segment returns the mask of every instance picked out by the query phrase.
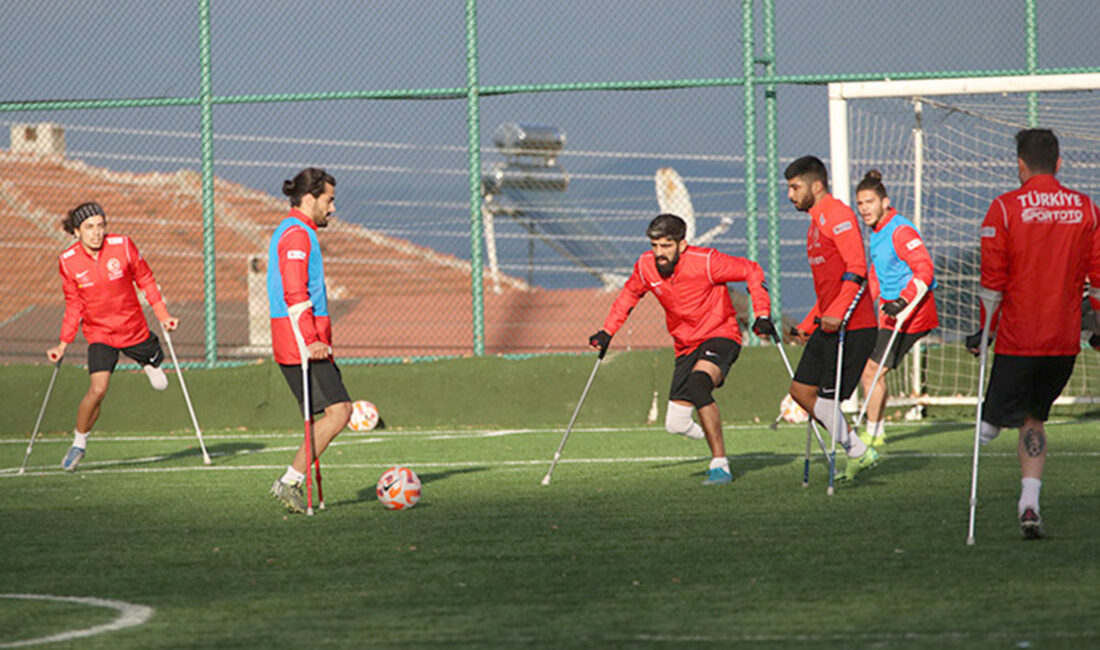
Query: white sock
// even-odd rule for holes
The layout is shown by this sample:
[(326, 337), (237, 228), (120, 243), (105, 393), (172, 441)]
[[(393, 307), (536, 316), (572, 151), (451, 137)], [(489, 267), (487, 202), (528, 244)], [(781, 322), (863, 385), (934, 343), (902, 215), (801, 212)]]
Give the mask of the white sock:
[(867, 433), (873, 438), (881, 437), (884, 436), (884, 427), (885, 421), (881, 419), (880, 421), (874, 422), (868, 421), (867, 426)]
[(1021, 478), (1021, 495), (1018, 504), (1018, 514), (1022, 515), (1025, 509), (1030, 508), (1039, 514), (1039, 496), (1042, 483), (1041, 479), (1028, 477)]
[[(838, 421), (839, 431), (835, 432), (837, 441), (846, 451), (849, 457), (858, 457), (865, 453), (867, 446), (858, 436), (851, 436), (845, 418), (842, 413)], [(825, 425), (826, 429), (832, 434), (835, 400), (823, 398), (819, 396), (814, 405), (814, 416)]]
[(89, 433), (82, 433), (74, 429), (74, 439), (73, 446), (85, 449), (87, 448), (87, 442)]
[(289, 466), (281, 480), (285, 484), (292, 485), (300, 482), (305, 478), (304, 474), (294, 469), (293, 466)]
[(710, 461), (709, 469), (722, 468), (728, 471), (729, 465), (728, 458), (724, 457), (715, 457)]

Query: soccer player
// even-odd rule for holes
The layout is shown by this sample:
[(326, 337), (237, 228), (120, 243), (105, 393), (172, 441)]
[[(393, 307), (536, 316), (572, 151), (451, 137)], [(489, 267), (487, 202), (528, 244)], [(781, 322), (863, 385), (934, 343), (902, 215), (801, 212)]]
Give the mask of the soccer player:
[(73, 443), (62, 461), (62, 469), (74, 472), (85, 455), (89, 434), (99, 415), (120, 351), (140, 363), (154, 390), (164, 390), (169, 383), (160, 365), (165, 358), (158, 337), (150, 332), (134, 287), (135, 283), (141, 288), (158, 321), (169, 331), (177, 329), (178, 320), (170, 315), (158, 289), (151, 269), (128, 236), (107, 233), (106, 213), (99, 203), (85, 202), (72, 209), (62, 221), (64, 230), (78, 239), (59, 256), (59, 267), (65, 299), (65, 310), (58, 344), (45, 351), (50, 362), (59, 361), (81, 328), (88, 343), (87, 356), (90, 385), (78, 407)]
[[(642, 254), (635, 264), (632, 274), (614, 302), (601, 330), (590, 337), (588, 344), (604, 352), (634, 307), (647, 292), (652, 292), (665, 310), (667, 328), (673, 339), (676, 358), (670, 389), (665, 425), (668, 432), (692, 439), (706, 439), (713, 456), (703, 485), (721, 485), (732, 481), (722, 430), (719, 409), (711, 392), (722, 385), (741, 348), (741, 334), (726, 282), (747, 282), (756, 316), (752, 330), (761, 338), (772, 338), (776, 331), (769, 317), (770, 305), (763, 271), (757, 263), (712, 249), (690, 246), (686, 240), (686, 224), (679, 216), (663, 213), (651, 221), (646, 231), (652, 250)], [(692, 420), (693, 405), (698, 415), (701, 426)]]
[(839, 330), (844, 316), (864, 282), (867, 271), (861, 231), (852, 210), (829, 193), (827, 169), (817, 157), (805, 156), (792, 162), (785, 170), (789, 198), (799, 211), (808, 213), (811, 217), (807, 235), (807, 254), (812, 273), (816, 303), (796, 331), (806, 345), (790, 388), (790, 394), (808, 413), (826, 427), (847, 452), (848, 461), (844, 472), (836, 478), (850, 481), (861, 471), (877, 464), (880, 454), (856, 435), (851, 435), (844, 417), (840, 417), (833, 431), (835, 401), (847, 399), (854, 390), (876, 341), (876, 321), (869, 293), (864, 292), (855, 307), (847, 324), (842, 363), (841, 385), (837, 391), (835, 376), (839, 342)]
[[(864, 369), (861, 381), (865, 395), (868, 395), (866, 441), (876, 447), (885, 445), (883, 414), (888, 397), (885, 376), (891, 369), (896, 369), (901, 360), (913, 345), (938, 325), (938, 315), (932, 289), (935, 285), (932, 259), (915, 225), (892, 207), (879, 171), (871, 169), (857, 186), (856, 205), (864, 224), (871, 229), (869, 246), (871, 266), (870, 285), (872, 302), (881, 297), (878, 335), (875, 348)], [(913, 307), (899, 329), (896, 318), (922, 293), (919, 304)], [(892, 336), (894, 341), (875, 386), (871, 386)]]
[[(996, 332), (995, 354), (982, 411), (979, 440), (986, 445), (998, 435), (1002, 427), (1019, 428), (1017, 450), (1021, 473), (1021, 492), (1018, 504), (1018, 522), (1024, 539), (1040, 539), (1045, 533), (1038, 502), (1047, 450), (1047, 438), (1044, 425), (1052, 405), (1071, 375), (1080, 346), (1081, 298), (1086, 276), (1091, 283), (1090, 298), (1093, 309), (1100, 308), (1100, 213), (1088, 196), (1061, 185), (1055, 176), (1062, 164), (1057, 136), (1049, 129), (1026, 129), (1016, 134), (1017, 166), (1021, 188), (995, 198), (988, 210), (980, 230), (981, 252), (981, 311), (984, 324), (987, 309), (994, 309), (990, 333)], [(967, 346), (977, 355), (982, 332), (967, 337)]]
[[(334, 209), (334, 177), (319, 168), (307, 168), (283, 184), (283, 193), (290, 199), (291, 211), (275, 230), (270, 241), (267, 274), (274, 358), (279, 365), (298, 403), (299, 412), (303, 411), (304, 402), (301, 360), (298, 344), (290, 319), (295, 317), (309, 355), (310, 403), (312, 414), (325, 413), (313, 427), (314, 455), (317, 459), (348, 423), (352, 410), (351, 403), (333, 356), (331, 326), (327, 303), (322, 255), (316, 230), (326, 227)], [(275, 480), (269, 492), (293, 513), (305, 513), (307, 505), (300, 485), (314, 461), (304, 441), (282, 477)]]

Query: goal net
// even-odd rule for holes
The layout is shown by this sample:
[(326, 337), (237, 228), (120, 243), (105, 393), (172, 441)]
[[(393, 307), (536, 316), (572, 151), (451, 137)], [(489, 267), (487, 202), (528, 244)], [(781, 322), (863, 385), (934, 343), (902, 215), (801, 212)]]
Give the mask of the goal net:
[[(894, 207), (916, 222), (934, 259), (940, 327), (907, 356), (904, 365), (890, 376), (892, 404), (975, 404), (978, 364), (962, 345), (964, 337), (980, 328), (977, 293), (980, 273), (979, 227), (990, 204), (997, 195), (1018, 187), (1014, 134), (1032, 125), (1053, 129), (1059, 138), (1063, 165), (1058, 177), (1066, 185), (1100, 200), (1100, 75), (1053, 75), (1047, 76), (830, 84), (831, 178), (834, 194), (851, 205), (853, 187), (868, 169), (879, 168)], [(1080, 413), (1100, 401), (1100, 356), (1086, 345), (1093, 316), (1084, 299), (1082, 346), (1073, 375), (1058, 401)], [(1059, 316), (1036, 313), (1036, 319)]]

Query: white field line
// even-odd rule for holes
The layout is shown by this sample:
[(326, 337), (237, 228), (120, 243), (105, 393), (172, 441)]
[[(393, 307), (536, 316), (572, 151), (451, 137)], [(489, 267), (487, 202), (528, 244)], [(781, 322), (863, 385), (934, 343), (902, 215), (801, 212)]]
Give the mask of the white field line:
[[(192, 467), (107, 469), (113, 467), (161, 462), (179, 458), (178, 453), (144, 457), (101, 461), (86, 461), (81, 464), (81, 473), (146, 473), (192, 471), (216, 471), (282, 468), (268, 465), (197, 466)], [(448, 440), (486, 438), (543, 433), (557, 433), (552, 429), (500, 429), (480, 432), (437, 430), (415, 432), (410, 435), (422, 436), (427, 440)], [(673, 457), (600, 458), (562, 459), (561, 463), (624, 463), (697, 461), (703, 456), (677, 456)], [(495, 460), (433, 463), (429, 462), (417, 463), (418, 467), (444, 467), (489, 466), (511, 467), (549, 463), (547, 459), (503, 461)], [(370, 435), (372, 433), (346, 433), (328, 446), (336, 447), (387, 442), (391, 439), (401, 439), (411, 434)], [(257, 439), (295, 439), (301, 435), (296, 433), (273, 433), (263, 434), (229, 433), (216, 436), (203, 436), (207, 439), (249, 441)], [(971, 452), (941, 452), (898, 451), (889, 453), (894, 458), (972, 458)], [(267, 453), (285, 453), (296, 451), (299, 445), (210, 453), (212, 458), (244, 456)], [(187, 441), (186, 437), (164, 436), (126, 437), (98, 437), (94, 440), (112, 442)], [(621, 432), (664, 431), (660, 428), (589, 428), (576, 431), (623, 433)], [(60, 473), (60, 469), (54, 464), (27, 467), (27, 475)], [(735, 460), (767, 460), (788, 454), (770, 453), (766, 455), (735, 454), (730, 457)], [(1055, 457), (1100, 457), (1100, 451), (1051, 453)], [(333, 466), (356, 468), (390, 467), (393, 463), (346, 464), (329, 462)], [(18, 476), (18, 468), (0, 468), (0, 478)], [(983, 457), (1015, 457), (1016, 453), (1000, 452), (984, 452)], [(790, 453), (792, 459), (802, 458), (802, 454)], [(759, 428), (754, 425), (741, 428)]]
[[(181, 467), (120, 467), (124, 465), (142, 464), (166, 460), (174, 456), (163, 456), (90, 463), (82, 463), (79, 473), (88, 475), (105, 474), (201, 472), (225, 471), (280, 470), (285, 469), (285, 464), (267, 465), (235, 465), (207, 466), (199, 464)], [(445, 468), (478, 467), (512, 468), (547, 465), (550, 461), (544, 458), (529, 460), (502, 460), (498, 459), (465, 461), (429, 461), (410, 463), (418, 468)], [(562, 458), (558, 464), (608, 464), (703, 461), (708, 457), (701, 455), (661, 456), (582, 458)], [(901, 458), (971, 458), (972, 454), (968, 452), (893, 452), (890, 457)], [(764, 454), (736, 454), (730, 457), (735, 462), (749, 460), (767, 461), (786, 456), (795, 461), (805, 457), (800, 453), (780, 454), (768, 453)], [(326, 468), (355, 469), (388, 468), (395, 464), (392, 460), (387, 462), (363, 463), (326, 462)], [(60, 475), (64, 473), (59, 467), (51, 465), (46, 467), (28, 468), (26, 476)], [(1100, 457), (1100, 451), (1090, 452), (1069, 452), (1058, 454), (1057, 457), (1085, 458)], [(298, 447), (287, 447), (277, 449), (251, 450), (221, 455), (229, 456), (250, 454), (268, 451), (292, 452)], [(0, 478), (18, 477), (17, 468), (0, 469)], [(983, 454), (984, 457), (1015, 458), (1018, 454), (1005, 452)], [(93, 466), (97, 469), (83, 469)]]
[[(387, 429), (364, 432), (345, 431), (340, 434), (340, 440), (359, 438), (397, 438), (420, 437), (442, 440), (556, 433), (560, 434), (565, 429), (560, 427), (543, 428), (512, 428), (481, 430), (459, 429), (391, 430)], [(291, 431), (283, 432), (243, 432), (227, 431), (220, 433), (203, 432), (204, 440), (256, 440), (291, 438), (302, 435)], [(93, 434), (91, 440), (98, 442), (169, 441), (184, 441), (195, 436), (192, 431), (184, 431), (177, 435), (157, 435), (137, 436)], [(641, 426), (637, 427), (574, 427), (573, 432), (592, 433), (628, 433), (665, 431), (661, 426)], [(760, 430), (766, 427), (767, 423), (746, 425), (723, 424), (723, 430)], [(67, 433), (61, 437), (53, 439), (40, 437), (36, 444), (71, 443)], [(1, 438), (0, 444), (27, 445), (27, 438)], [(778, 432), (788, 429), (795, 431), (804, 431), (804, 425), (780, 423)], [(937, 426), (948, 426), (973, 427), (973, 422), (936, 422)], [(1045, 423), (1047, 427), (1081, 423), (1071, 420), (1052, 420)], [(921, 428), (920, 424), (904, 426), (904, 430)]]
[(44, 637), (4, 643), (0, 643), (0, 648), (15, 648), (73, 640), (144, 624), (153, 614), (154, 608), (120, 601), (86, 597), (74, 597), (32, 594), (0, 594), (0, 598), (9, 599), (49, 601), (81, 604), (96, 607), (113, 609), (119, 612), (119, 617), (108, 623), (82, 629), (64, 632)]

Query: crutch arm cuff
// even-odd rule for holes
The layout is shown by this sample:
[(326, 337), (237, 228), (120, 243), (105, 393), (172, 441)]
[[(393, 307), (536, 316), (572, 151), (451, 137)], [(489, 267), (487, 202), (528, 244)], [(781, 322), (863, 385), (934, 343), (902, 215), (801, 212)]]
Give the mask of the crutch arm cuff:
[(308, 300), (288, 306), (287, 311), (288, 315), (293, 318), (296, 318), (313, 306), (311, 300)]

